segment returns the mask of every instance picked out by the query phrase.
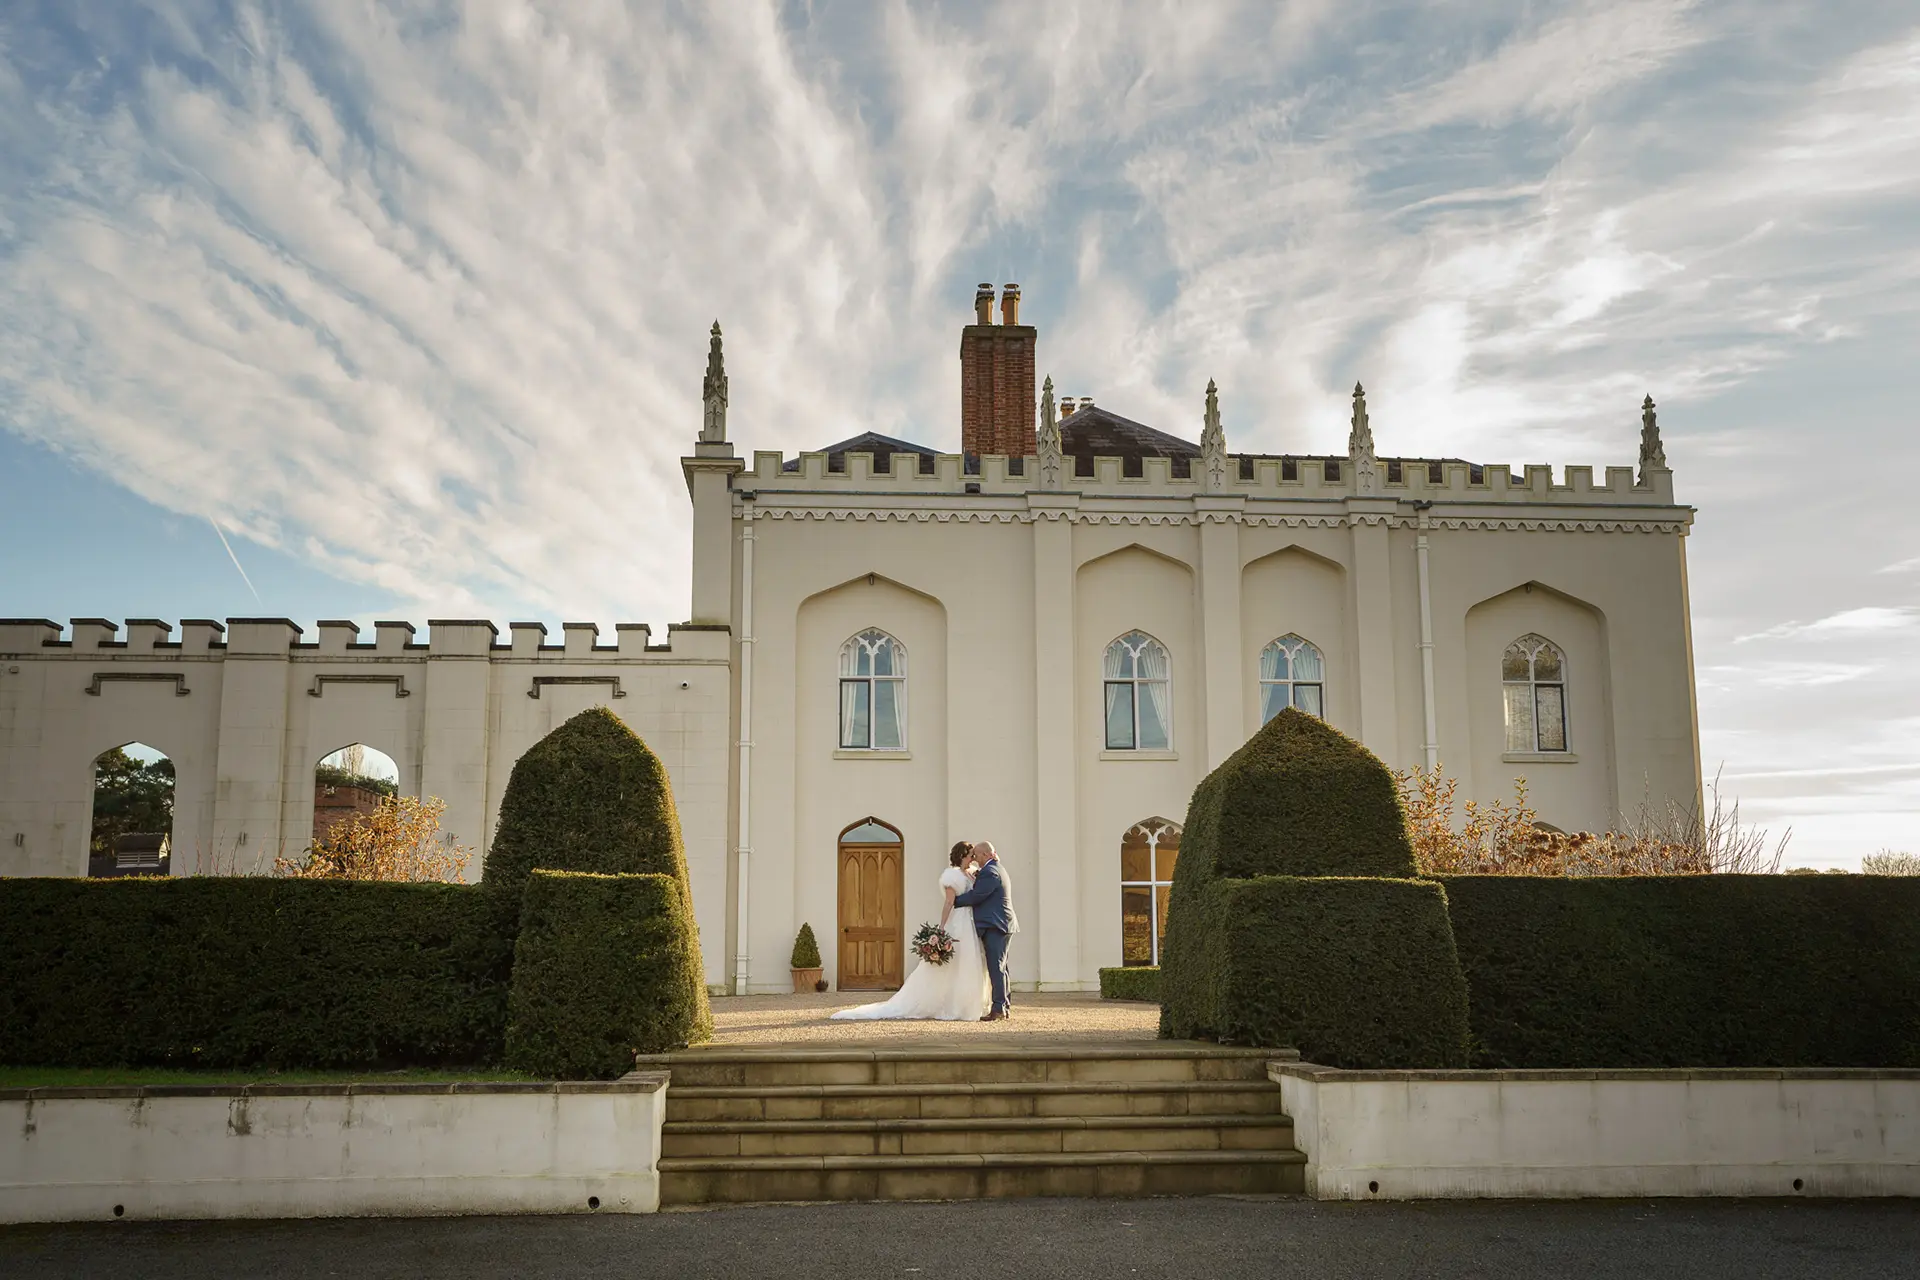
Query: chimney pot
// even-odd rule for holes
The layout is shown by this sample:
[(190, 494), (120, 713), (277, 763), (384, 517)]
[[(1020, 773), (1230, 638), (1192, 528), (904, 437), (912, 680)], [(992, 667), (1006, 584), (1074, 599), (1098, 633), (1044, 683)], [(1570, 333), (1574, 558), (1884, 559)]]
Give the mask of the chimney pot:
[(1009, 283), (1004, 286), (1002, 297), (1002, 323), (1006, 325), (1019, 325), (1018, 312), (1020, 300), (1020, 286), (1016, 283)]
[(989, 325), (993, 323), (992, 316), (994, 293), (992, 283), (982, 282), (977, 287), (975, 300), (976, 314), (976, 324)]

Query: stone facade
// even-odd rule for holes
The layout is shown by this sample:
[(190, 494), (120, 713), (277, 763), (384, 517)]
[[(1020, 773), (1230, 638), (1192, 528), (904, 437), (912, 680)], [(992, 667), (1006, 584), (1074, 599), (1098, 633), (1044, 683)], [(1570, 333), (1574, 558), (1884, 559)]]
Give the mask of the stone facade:
[[(93, 758), (134, 739), (170, 754), (177, 768), (175, 870), (257, 868), (311, 837), (314, 764), (340, 746), (361, 741), (394, 757), (402, 793), (440, 796), (455, 836), (484, 848), (514, 759), (582, 707), (604, 702), (667, 762), (683, 822), (710, 984), (744, 992), (789, 990), (788, 953), (801, 922), (819, 931), (828, 979), (838, 981), (842, 835), (876, 821), (900, 835), (904, 930), (938, 915), (937, 877), (956, 838), (992, 838), (1010, 870), (1024, 928), (1011, 953), (1018, 986), (1085, 990), (1122, 957), (1121, 848), (1128, 832), (1151, 819), (1181, 822), (1192, 787), (1261, 724), (1277, 695), (1312, 707), (1398, 768), (1438, 763), (1461, 782), (1461, 798), (1502, 798), (1522, 775), (1543, 819), (1563, 829), (1604, 829), (1643, 802), (1697, 804), (1701, 786), (1684, 547), (1693, 511), (1676, 503), (1651, 404), (1644, 407), (1639, 467), (1509, 467), (1379, 456), (1364, 393), (1356, 387), (1348, 453), (1341, 457), (1237, 455), (1217, 394), (1196, 405), (1197, 445), (1085, 404), (1059, 416), (1049, 384), (1020, 463), (990, 450), (943, 454), (885, 438), (884, 468), (870, 451), (735, 455), (718, 327), (714, 326), (699, 435), (684, 465), (693, 512), (692, 619), (660, 647), (629, 625), (604, 647), (585, 624), (550, 646), (541, 627), (434, 621), (424, 645), (405, 624), (379, 624), (370, 645), (347, 623), (320, 623), (316, 642), (282, 619), (185, 622), (177, 642), (164, 623), (75, 622), (70, 640), (50, 621), (0, 621), (0, 872), (84, 875)], [(853, 670), (850, 641), (872, 633), (890, 639), (902, 669), (876, 678)], [(1129, 688), (1113, 690), (1110, 649), (1125, 638), (1150, 650)], [(1555, 664), (1510, 679), (1515, 642)], [(1273, 652), (1314, 657), (1276, 682)]]

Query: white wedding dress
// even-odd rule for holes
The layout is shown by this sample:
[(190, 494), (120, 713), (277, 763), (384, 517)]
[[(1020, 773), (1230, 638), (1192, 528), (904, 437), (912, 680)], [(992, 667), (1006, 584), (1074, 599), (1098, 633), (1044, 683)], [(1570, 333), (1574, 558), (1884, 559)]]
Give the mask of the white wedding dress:
[[(956, 943), (953, 958), (938, 966), (921, 961), (890, 999), (840, 1010), (831, 1015), (834, 1020), (891, 1020), (896, 1019), (977, 1020), (988, 1011), (991, 993), (983, 948), (974, 927), (971, 907), (954, 907), (945, 927)], [(940, 877), (941, 888), (963, 893), (972, 882), (960, 868), (950, 867)]]

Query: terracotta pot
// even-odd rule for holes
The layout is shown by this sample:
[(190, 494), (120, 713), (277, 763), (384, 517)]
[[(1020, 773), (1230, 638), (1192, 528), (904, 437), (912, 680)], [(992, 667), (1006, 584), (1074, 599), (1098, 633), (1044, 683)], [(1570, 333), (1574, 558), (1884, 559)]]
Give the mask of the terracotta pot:
[(793, 989), (795, 993), (813, 993), (815, 989), (815, 984), (823, 976), (823, 969), (819, 967), (805, 969), (795, 968), (791, 970), (793, 981)]

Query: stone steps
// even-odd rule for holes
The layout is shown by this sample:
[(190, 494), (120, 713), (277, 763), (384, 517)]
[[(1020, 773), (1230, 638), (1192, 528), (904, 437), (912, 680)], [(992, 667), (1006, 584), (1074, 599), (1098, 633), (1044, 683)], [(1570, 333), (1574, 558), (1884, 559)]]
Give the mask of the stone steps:
[(1025, 1154), (1143, 1151), (1275, 1150), (1292, 1147), (1292, 1123), (1284, 1115), (1249, 1115), (1052, 1117), (725, 1122), (667, 1122), (661, 1152), (667, 1157)]
[(1088, 1196), (1300, 1192), (1305, 1168), (1266, 1064), (1297, 1054), (1158, 1041), (1099, 1046), (1002, 1043), (982, 1047), (902, 1046), (868, 1049), (798, 1050), (770, 1046), (699, 1049), (638, 1060), (640, 1069), (670, 1071), (660, 1170), (663, 1204), (817, 1200), (966, 1199), (1011, 1196)]
[(1107, 1197), (1302, 1192), (1305, 1157), (1295, 1150), (1278, 1151), (1130, 1151), (1040, 1154), (964, 1154), (917, 1156), (831, 1156), (760, 1158), (661, 1158), (662, 1204), (752, 1203), (783, 1201), (952, 1200), (1046, 1196)]
[(757, 1088), (693, 1086), (672, 1088), (668, 1109), (677, 1119), (698, 1122), (858, 1119), (1004, 1118), (1059, 1116), (1259, 1115), (1279, 1112), (1281, 1086), (1264, 1081), (1113, 1082), (1065, 1082), (919, 1085), (806, 1085)]

